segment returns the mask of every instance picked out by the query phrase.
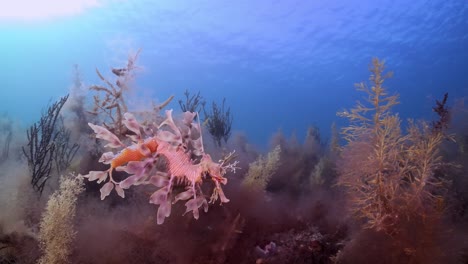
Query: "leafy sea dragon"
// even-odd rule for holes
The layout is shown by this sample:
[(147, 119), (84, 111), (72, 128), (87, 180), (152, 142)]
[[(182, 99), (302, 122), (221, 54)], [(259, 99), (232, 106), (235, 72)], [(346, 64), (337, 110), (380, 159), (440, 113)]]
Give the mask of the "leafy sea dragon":
[[(221, 188), (221, 184), (225, 185), (227, 180), (224, 176), (228, 170), (235, 172), (238, 161), (228, 164), (235, 152), (230, 153), (226, 158), (215, 163), (209, 154), (204, 152), (200, 122), (194, 122), (197, 113), (185, 112), (183, 116), (183, 123), (178, 127), (172, 117), (172, 110), (167, 110), (165, 120), (155, 129), (140, 125), (132, 114), (125, 112), (123, 124), (135, 135), (130, 135), (131, 144), (127, 146), (114, 134), (104, 127), (88, 123), (96, 134), (96, 138), (109, 142), (104, 146), (113, 149), (120, 149), (119, 153), (107, 152), (102, 155), (98, 162), (111, 165), (109, 169), (104, 171), (91, 171), (85, 176), (89, 181), (106, 182), (100, 190), (102, 200), (109, 195), (114, 188), (118, 195), (125, 198), (125, 190), (133, 186), (151, 184), (158, 188), (149, 199), (151, 204), (159, 205), (157, 216), (157, 224), (163, 224), (165, 217), (170, 217), (171, 205), (181, 200), (187, 200), (185, 213), (192, 212), (195, 219), (199, 219), (199, 210), (202, 206), (206, 213), (208, 209), (208, 203), (201, 189), (204, 180), (209, 176), (214, 183), (214, 188), (209, 202), (213, 203), (219, 199), (221, 204), (229, 202)], [(116, 181), (112, 176), (113, 170), (126, 172), (129, 176), (121, 181)], [(159, 171), (155, 165), (157, 160), (162, 158), (167, 162), (165, 171)], [(185, 190), (178, 193), (174, 190), (174, 186), (185, 186)]]

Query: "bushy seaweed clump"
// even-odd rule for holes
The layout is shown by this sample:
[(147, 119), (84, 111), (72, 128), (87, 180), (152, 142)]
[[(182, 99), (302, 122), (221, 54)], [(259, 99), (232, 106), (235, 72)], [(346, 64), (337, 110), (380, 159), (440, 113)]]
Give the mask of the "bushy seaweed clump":
[[(398, 102), (398, 95), (391, 95), (384, 86), (384, 81), (392, 75), (384, 72), (384, 62), (373, 58), (371, 68), (370, 87), (363, 83), (357, 84), (356, 88), (366, 94), (364, 102), (358, 102), (355, 108), (340, 112), (339, 115), (349, 119), (351, 124), (343, 129), (343, 134), (347, 142), (341, 153), (341, 158), (338, 162), (339, 174), (338, 185), (345, 187), (348, 195), (350, 209), (354, 216), (362, 221), (363, 227), (390, 235), (389, 239), (400, 245), (393, 250), (401, 251), (395, 255), (403, 256), (412, 261), (421, 261), (442, 256), (437, 251), (437, 245), (425, 244), (428, 236), (435, 240), (439, 234), (434, 228), (441, 225), (448, 184), (445, 176), (439, 172), (448, 165), (443, 161), (440, 148), (445, 139), (452, 138), (445, 133), (450, 119), (446, 107), (447, 95), (434, 109), (440, 119), (432, 123), (409, 121), (407, 133), (402, 132), (400, 117), (391, 110)], [(424, 247), (433, 249), (431, 253), (425, 250)], [(410, 228), (413, 224), (420, 228)], [(405, 235), (413, 232), (413, 237)]]

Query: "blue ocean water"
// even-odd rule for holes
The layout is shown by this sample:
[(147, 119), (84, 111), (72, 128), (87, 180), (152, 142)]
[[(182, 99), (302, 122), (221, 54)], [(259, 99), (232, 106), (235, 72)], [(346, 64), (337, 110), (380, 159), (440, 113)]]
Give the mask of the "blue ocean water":
[(387, 68), (396, 74), (388, 83), (389, 90), (401, 94), (401, 104), (396, 109), (402, 117), (429, 118), (434, 100), (439, 99), (448, 91), (451, 101), (468, 95), (468, 1), (461, 0), (303, 1), (240, 0), (236, 1), (124, 0), (75, 0), (64, 6), (61, 1), (45, 0), (38, 7), (33, 0), (24, 0), (13, 3), (3, 3), (0, 13), (0, 113), (5, 112), (27, 125), (37, 120), (48, 102), (68, 93), (73, 81), (73, 65), (79, 65), (85, 84), (99, 83), (95, 67), (106, 73), (113, 66), (124, 65), (128, 54), (142, 48), (138, 64), (144, 68), (137, 76), (136, 101), (164, 101), (170, 94), (177, 97), (168, 108), (180, 109), (176, 99), (182, 99), (184, 91), (200, 92), (209, 101), (226, 99), (234, 117), (233, 130), (244, 132), (252, 143), (265, 146), (274, 132), (280, 129), (287, 134), (296, 133), (301, 139), (310, 125), (318, 126), (325, 136), (329, 133), (332, 122), (343, 123), (336, 115), (336, 111), (351, 107), (361, 95), (354, 90), (354, 83), (368, 80), (368, 66), (373, 56), (385, 59)]

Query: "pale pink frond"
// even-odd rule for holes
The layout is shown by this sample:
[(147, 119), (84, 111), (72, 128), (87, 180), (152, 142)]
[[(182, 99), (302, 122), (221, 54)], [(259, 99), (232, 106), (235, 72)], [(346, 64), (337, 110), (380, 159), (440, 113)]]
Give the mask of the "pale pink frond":
[(165, 217), (169, 217), (171, 213), (171, 209), (172, 205), (170, 201), (171, 200), (169, 200), (164, 203), (163, 202), (160, 206), (160, 209), (162, 209), (162, 213), (163, 211)]
[(125, 194), (123, 189), (117, 184), (115, 185), (115, 189), (117, 193), (120, 197), (125, 198)]
[[(122, 166), (122, 170), (128, 173), (129, 174), (141, 175), (144, 174), (147, 163), (147, 161), (129, 161), (126, 166)], [(119, 170), (121, 170), (120, 167)]]
[(186, 200), (194, 196), (195, 192), (194, 194), (193, 188), (189, 187), (187, 191), (182, 192), (175, 196), (173, 203), (175, 203), (180, 200)]
[(91, 171), (86, 175), (85, 175), (82, 177), (88, 178), (89, 181), (93, 181), (98, 180), (98, 184), (99, 183), (103, 181), (107, 178), (108, 173), (107, 169), (106, 171)]
[(164, 223), (165, 218), (170, 216), (171, 212), (171, 205), (170, 201), (166, 201), (159, 206), (157, 214), (157, 224), (159, 225)]
[(214, 190), (214, 194), (216, 194), (216, 198), (217, 200), (218, 196), (221, 201), (221, 203), (226, 203), (230, 201), (225, 195), (219, 183), (220, 182), (216, 182), (215, 184), (216, 186)]
[(169, 131), (162, 130), (157, 132), (157, 138), (163, 141), (168, 142), (179, 142), (181, 141), (181, 137), (177, 135), (176, 135)]
[(169, 179), (168, 181), (167, 177), (157, 176), (152, 176), (149, 180), (149, 182), (157, 187), (161, 187), (166, 186), (169, 184)]
[(107, 182), (100, 190), (101, 196), (101, 200), (104, 200), (110, 193), (113, 189), (114, 187), (114, 183), (110, 182)]
[(125, 145), (119, 140), (117, 136), (104, 127), (92, 124), (93, 123), (88, 123), (88, 124), (93, 130), (96, 134), (96, 138), (102, 139), (108, 142), (110, 142), (104, 146), (106, 147), (113, 148), (115, 148), (124, 147)]
[(129, 130), (135, 133), (138, 137), (139, 138), (141, 138), (140, 125), (133, 115), (130, 113), (125, 113), (124, 115), (124, 119), (122, 122)]
[(155, 204), (161, 204), (167, 201), (167, 198), (169, 190), (168, 186), (166, 186), (153, 193), (150, 198), (150, 203)]
[(106, 152), (105, 154), (104, 152), (99, 160), (99, 162), (103, 163), (104, 164), (110, 164), (114, 158), (115, 156), (113, 152)]
[(135, 184), (138, 180), (139, 178), (137, 176), (133, 175), (134, 176), (130, 176), (124, 180), (119, 183), (119, 185), (121, 189), (127, 189), (131, 186)]
[(199, 218), (199, 210), (200, 209), (196, 208), (192, 210), (192, 212), (194, 219), (198, 220)]
[(172, 110), (167, 110), (165, 111), (166, 115), (166, 119), (160, 124), (158, 128), (160, 128), (164, 126), (165, 125), (169, 126), (173, 131), (176, 135), (180, 136), (180, 132), (179, 129), (175, 123), (172, 117), (172, 111), (174, 110), (170, 109)]
[(201, 128), (199, 124), (194, 122), (193, 124), (192, 122), (192, 129), (193, 129), (199, 133), (201, 133)]
[(184, 215), (189, 212), (192, 211), (194, 218), (197, 219), (199, 218), (199, 208), (203, 206), (204, 211), (207, 212), (208, 210), (208, 204), (206, 200), (203, 196), (199, 196), (199, 197), (192, 199), (191, 199), (185, 204), (186, 208)]
[(183, 122), (185, 125), (190, 127), (196, 115), (196, 113), (194, 112), (187, 111), (183, 113)]
[(189, 212), (192, 212), (195, 219), (198, 219), (199, 217), (199, 212), (197, 204), (197, 201), (194, 199), (190, 199), (190, 200), (186, 202), (185, 207), (186, 205), (186, 210), (184, 214), (184, 215)]
[(206, 200), (203, 196), (200, 196), (196, 198), (197, 202), (197, 207), (199, 208), (203, 206), (205, 212), (209, 211), (208, 210), (208, 204)]

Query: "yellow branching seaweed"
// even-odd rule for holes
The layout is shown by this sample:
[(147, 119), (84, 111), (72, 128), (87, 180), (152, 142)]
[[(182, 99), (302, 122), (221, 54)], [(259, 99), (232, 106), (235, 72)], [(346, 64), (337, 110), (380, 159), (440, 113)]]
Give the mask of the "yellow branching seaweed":
[(83, 178), (72, 175), (61, 178), (60, 187), (49, 199), (47, 203), (46, 209), (41, 222), (39, 236), (40, 246), (44, 254), (38, 262), (40, 264), (59, 264), (68, 263), (68, 258), (71, 252), (71, 244), (75, 236), (75, 232), (73, 226), (77, 197), (84, 189), (83, 184)]
[(255, 161), (249, 165), (249, 169), (242, 183), (246, 187), (252, 190), (260, 190), (264, 191), (266, 188), (268, 183), (272, 176), (276, 171), (280, 164), (281, 147), (278, 145), (265, 157), (261, 156)]
[(365, 83), (356, 84), (357, 90), (365, 92), (367, 96), (364, 103), (358, 101), (356, 107), (350, 110), (342, 111), (339, 115), (348, 118), (352, 124), (342, 130), (343, 134), (348, 143), (341, 154), (342, 160), (338, 167), (340, 174), (338, 184), (347, 187), (350, 197), (351, 207), (354, 214), (367, 220), (366, 226), (371, 228), (384, 229), (391, 224), (396, 216), (391, 204), (396, 197), (399, 186), (399, 180), (404, 170), (399, 161), (402, 151), (402, 144), (406, 138), (401, 136), (399, 117), (390, 112), (391, 107), (398, 103), (398, 95), (389, 95), (384, 86), (384, 81), (392, 75), (391, 73), (384, 74), (384, 63), (374, 57), (370, 70), (372, 74), (370, 80), (372, 85), (370, 89)]
[[(351, 210), (358, 217), (364, 219), (365, 227), (388, 232), (392, 232), (394, 226), (400, 218), (418, 214), (424, 217), (435, 212), (433, 208), (439, 208), (443, 200), (440, 193), (445, 183), (434, 176), (435, 171), (441, 166), (442, 162), (438, 149), (444, 138), (443, 130), (431, 128), (427, 123), (423, 123), (419, 126), (410, 121), (408, 134), (402, 133), (399, 116), (391, 112), (391, 108), (398, 103), (398, 95), (390, 95), (382, 84), (392, 73), (384, 73), (384, 63), (376, 59), (372, 60), (370, 81), (372, 85), (369, 89), (366, 84), (361, 83), (356, 86), (358, 90), (367, 93), (366, 103), (358, 102), (356, 107), (348, 111), (343, 111), (337, 114), (350, 119), (350, 125), (341, 130), (347, 142), (341, 153), (341, 161), (338, 165), (339, 174), (338, 185), (345, 186), (348, 192)], [(441, 106), (445, 104), (446, 98)]]
[(371, 72), (370, 81), (373, 85), (369, 88), (367, 84), (363, 83), (354, 84), (357, 90), (366, 93), (367, 97), (365, 102), (358, 101), (356, 107), (349, 110), (345, 110), (338, 113), (339, 116), (347, 118), (354, 124), (343, 129), (343, 133), (348, 141), (352, 141), (355, 136), (359, 136), (364, 133), (367, 128), (372, 128), (377, 129), (387, 116), (391, 114), (390, 109), (398, 103), (398, 95), (389, 95), (386, 89), (383, 85), (385, 80), (392, 77), (393, 73), (391, 72), (384, 73), (384, 62), (379, 61), (377, 58), (373, 58), (370, 70)]
[(432, 130), (426, 122), (421, 122), (417, 124), (411, 121), (409, 128), (409, 142), (406, 155), (409, 165), (408, 172), (405, 179), (408, 184), (408, 190), (405, 194), (405, 200), (413, 210), (425, 214), (428, 210), (432, 212), (436, 211), (440, 212), (444, 200), (441, 192), (445, 190), (445, 180), (435, 177), (435, 171), (445, 164), (439, 152), (439, 147), (445, 137), (443, 133)]

